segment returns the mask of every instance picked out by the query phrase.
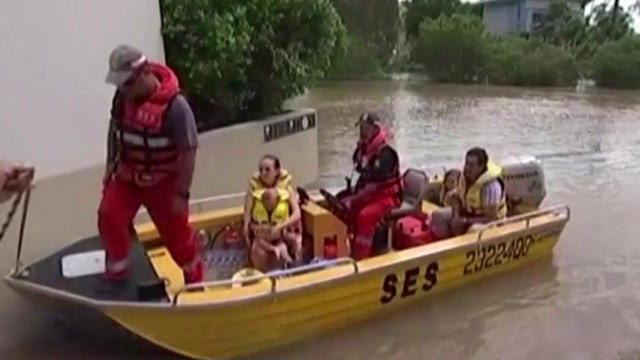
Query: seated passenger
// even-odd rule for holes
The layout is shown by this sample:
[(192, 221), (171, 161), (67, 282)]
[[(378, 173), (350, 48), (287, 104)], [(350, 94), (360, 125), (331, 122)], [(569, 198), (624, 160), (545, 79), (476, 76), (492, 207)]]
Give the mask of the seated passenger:
[(439, 201), (441, 206), (447, 206), (459, 211), (461, 206), (461, 199), (459, 195), (458, 190), (460, 182), (461, 175), (462, 175), (460, 171), (456, 169), (451, 169), (445, 172)]
[[(466, 155), (464, 173), (460, 180), (459, 188), (457, 192), (461, 207), (457, 214), (454, 209), (449, 208), (436, 210), (432, 215), (430, 227), (437, 238), (442, 239), (462, 234), (470, 230), (482, 228), (484, 224), (506, 217), (507, 210), (506, 205), (504, 183), (502, 176), (502, 169), (488, 159), (488, 155), (484, 149), (475, 147), (469, 150)], [(449, 200), (455, 201), (452, 195)]]
[[(251, 260), (256, 269), (265, 272), (281, 268), (286, 264), (300, 265), (302, 261), (302, 236), (298, 221), (289, 215), (290, 211), (291, 200), (287, 191), (274, 188), (256, 190), (251, 229), (254, 235), (251, 250)], [(292, 249), (293, 259), (288, 250)], [(287, 226), (290, 221), (291, 225)]]
[(245, 218), (243, 230), (247, 246), (250, 250), (250, 258), (255, 268), (263, 272), (283, 267), (285, 263), (299, 265), (302, 261), (302, 247), (301, 214), (297, 196), (291, 184), (291, 176), (287, 174), (285, 181), (279, 160), (275, 156), (265, 155), (260, 162), (260, 172), (258, 176), (253, 176), (250, 182), (250, 186), (245, 203)]
[(365, 113), (360, 117), (358, 124), (360, 128), (360, 138), (353, 157), (355, 168), (360, 174), (355, 189), (350, 193), (341, 195), (341, 200), (349, 210), (353, 220), (352, 229), (353, 236), (352, 255), (357, 260), (365, 258), (371, 255), (376, 226), (390, 209), (397, 207), (400, 203), (401, 187), (402, 182), (399, 170), (399, 160), (397, 152), (388, 144), (388, 133), (379, 123), (379, 117), (373, 113)]
[(260, 159), (259, 166), (259, 171), (253, 174), (249, 179), (249, 185), (245, 195), (245, 201), (243, 223), (243, 236), (248, 242), (249, 236), (249, 229), (254, 201), (253, 192), (257, 190), (269, 188), (277, 188), (289, 191), (293, 195), (295, 196), (292, 183), (292, 175), (286, 169), (282, 168), (279, 158), (270, 154), (266, 154)]
[(274, 155), (266, 154), (261, 158), (258, 171), (251, 176), (249, 180), (249, 190), (254, 191), (263, 188), (278, 187), (276, 188), (286, 189), (290, 186), (292, 186), (293, 181), (293, 177), (286, 169), (282, 167), (279, 158)]

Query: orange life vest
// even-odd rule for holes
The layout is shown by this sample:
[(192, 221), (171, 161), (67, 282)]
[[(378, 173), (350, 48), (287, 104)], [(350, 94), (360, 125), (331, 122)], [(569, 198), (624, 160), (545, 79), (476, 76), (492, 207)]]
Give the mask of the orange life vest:
[(120, 178), (127, 181), (133, 181), (140, 186), (150, 186), (155, 185), (166, 179), (177, 175), (178, 151), (165, 125), (168, 111), (172, 102), (179, 93), (176, 76), (168, 68), (161, 65), (152, 66), (152, 70), (161, 80), (161, 85), (157, 93), (152, 96), (147, 102), (137, 105), (129, 102), (121, 104), (120, 117), (115, 119), (116, 135), (120, 146), (117, 161), (116, 175)]

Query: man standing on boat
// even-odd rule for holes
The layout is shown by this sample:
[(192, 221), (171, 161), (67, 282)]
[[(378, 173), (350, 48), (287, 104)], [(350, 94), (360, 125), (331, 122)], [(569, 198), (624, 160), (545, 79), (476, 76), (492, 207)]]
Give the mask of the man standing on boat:
[(0, 203), (7, 201), (15, 194), (25, 191), (30, 187), (33, 180), (33, 168), (24, 165), (14, 164), (0, 160)]
[(475, 147), (466, 152), (464, 170), (457, 193), (462, 205), (459, 213), (453, 213), (450, 208), (438, 210), (433, 213), (431, 221), (431, 230), (437, 238), (441, 239), (462, 234), (471, 229), (480, 228), (485, 224), (506, 217), (507, 213), (504, 184), (501, 167), (489, 160), (487, 153), (483, 148)]
[(188, 200), (194, 170), (197, 145), (197, 130), (193, 114), (187, 101), (180, 93), (178, 80), (172, 70), (163, 65), (149, 61), (141, 51), (126, 45), (121, 45), (114, 49), (110, 56), (106, 82), (117, 86), (112, 105), (103, 195), (99, 210), (99, 230), (106, 252), (106, 264), (105, 277), (110, 280), (122, 280), (128, 276), (129, 230), (133, 219), (141, 205), (145, 206), (172, 256), (183, 271), (185, 283), (201, 282), (203, 278), (203, 265), (198, 254), (195, 234), (188, 222)]
[(388, 143), (388, 132), (380, 123), (378, 115), (374, 113), (365, 113), (360, 116), (357, 124), (360, 129), (360, 139), (353, 156), (355, 168), (360, 174), (354, 191), (348, 195), (344, 193), (340, 196), (341, 200), (349, 209), (354, 220), (354, 240), (352, 246), (352, 254), (355, 259), (362, 259), (370, 256), (377, 225), (386, 213), (400, 204), (401, 180), (399, 169), (399, 158), (397, 153)]

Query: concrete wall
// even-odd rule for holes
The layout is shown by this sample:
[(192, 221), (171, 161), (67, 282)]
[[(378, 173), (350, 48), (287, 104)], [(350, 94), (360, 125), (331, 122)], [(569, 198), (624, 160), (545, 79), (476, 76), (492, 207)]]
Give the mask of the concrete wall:
[(158, 1), (145, 0), (141, 1), (120, 0), (102, 1), (70, 0), (20, 0), (16, 1), (0, 1), (0, 83), (0, 157), (28, 162), (36, 165), (39, 178), (66, 173), (104, 161), (105, 152), (104, 144), (111, 98), (115, 88), (104, 83), (110, 50), (120, 43), (129, 43), (142, 49), (154, 60), (164, 62), (164, 55), (160, 29), (160, 21)]

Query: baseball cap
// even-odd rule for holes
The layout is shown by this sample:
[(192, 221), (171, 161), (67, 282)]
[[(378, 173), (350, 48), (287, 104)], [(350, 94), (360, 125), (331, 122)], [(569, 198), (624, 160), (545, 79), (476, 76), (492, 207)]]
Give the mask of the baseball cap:
[(147, 59), (145, 55), (139, 50), (128, 45), (120, 45), (111, 52), (109, 59), (109, 70), (106, 76), (105, 81), (108, 83), (118, 86), (122, 85), (125, 82), (131, 77), (137, 68), (146, 63)]

